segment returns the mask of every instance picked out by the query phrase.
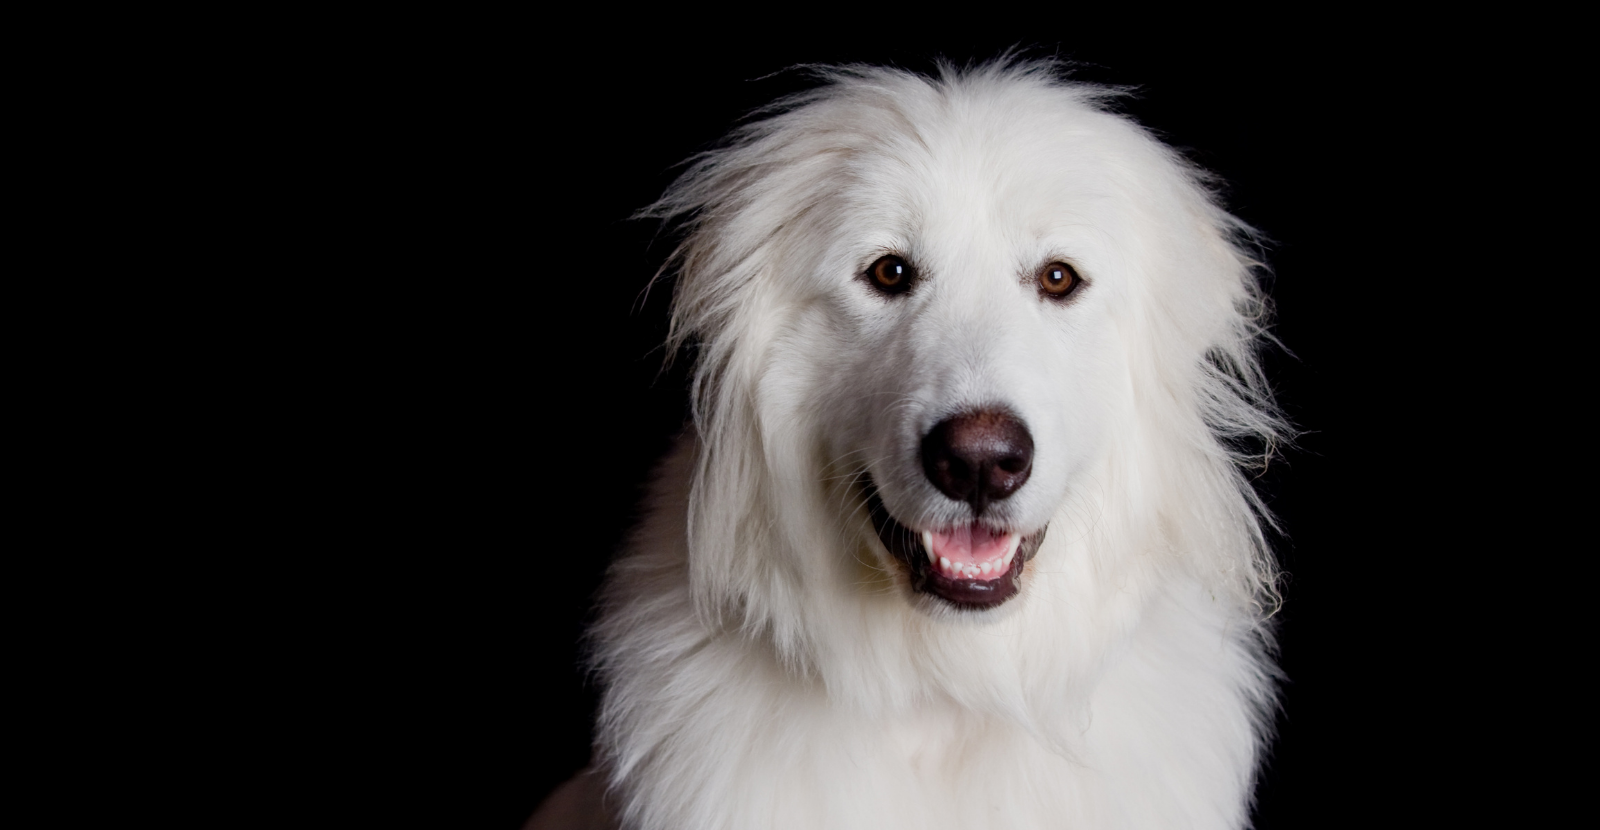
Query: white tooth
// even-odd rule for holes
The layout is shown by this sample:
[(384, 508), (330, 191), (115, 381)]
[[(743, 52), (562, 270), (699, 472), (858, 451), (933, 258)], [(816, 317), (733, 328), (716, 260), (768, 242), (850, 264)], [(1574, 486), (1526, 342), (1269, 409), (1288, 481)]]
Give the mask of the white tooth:
[(933, 540), (931, 531), (923, 531), (921, 534), (921, 539), (925, 549), (926, 554), (931, 562), (935, 562), (936, 558), (933, 549)]
[(1019, 547), (1021, 538), (1020, 534), (1011, 534), (1006, 553), (1003, 558), (1004, 562), (1009, 563), (1015, 555)]
[(981, 572), (986, 575), (990, 573), (994, 566), (991, 562), (983, 562), (980, 567)]
[(948, 558), (940, 557), (939, 564), (941, 570), (947, 575), (951, 572), (951, 564)]

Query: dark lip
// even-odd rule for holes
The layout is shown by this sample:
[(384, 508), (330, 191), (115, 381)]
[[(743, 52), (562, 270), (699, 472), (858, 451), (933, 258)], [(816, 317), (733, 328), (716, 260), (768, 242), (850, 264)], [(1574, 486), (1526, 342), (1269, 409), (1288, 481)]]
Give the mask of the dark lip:
[(875, 530), (888, 551), (910, 569), (910, 585), (915, 592), (934, 595), (959, 608), (981, 610), (996, 607), (1018, 594), (1024, 564), (1035, 555), (1044, 538), (1048, 526), (1022, 538), (1011, 568), (1002, 576), (994, 580), (951, 579), (935, 570), (922, 550), (918, 533), (902, 525), (887, 511), (870, 476), (862, 475), (860, 483)]

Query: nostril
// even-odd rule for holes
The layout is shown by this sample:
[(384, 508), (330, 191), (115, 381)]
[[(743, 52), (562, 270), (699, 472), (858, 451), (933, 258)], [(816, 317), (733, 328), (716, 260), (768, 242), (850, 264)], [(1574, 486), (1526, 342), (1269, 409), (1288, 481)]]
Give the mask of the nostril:
[(1024, 484), (1030, 474), (1033, 449), (1031, 434), (1019, 419), (1003, 412), (986, 410), (952, 417), (937, 424), (922, 440), (923, 470), (932, 484), (950, 498), (968, 502), (979, 515), (991, 501), (1007, 498)]
[(1028, 468), (1031, 462), (1030, 460), (1019, 456), (1009, 456), (998, 461), (998, 467), (1005, 472), (1013, 474), (1019, 473)]

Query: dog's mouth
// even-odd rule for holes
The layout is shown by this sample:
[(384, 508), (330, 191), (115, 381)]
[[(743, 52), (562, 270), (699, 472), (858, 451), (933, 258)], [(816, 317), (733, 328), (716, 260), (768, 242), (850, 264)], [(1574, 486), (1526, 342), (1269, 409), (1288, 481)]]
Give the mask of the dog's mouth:
[(861, 483), (875, 529), (886, 549), (909, 568), (911, 588), (916, 592), (931, 594), (962, 608), (981, 609), (997, 606), (1017, 594), (1025, 563), (1036, 554), (1048, 526), (1028, 535), (997, 530), (975, 523), (939, 530), (916, 531), (901, 524), (887, 511), (871, 478), (863, 476)]

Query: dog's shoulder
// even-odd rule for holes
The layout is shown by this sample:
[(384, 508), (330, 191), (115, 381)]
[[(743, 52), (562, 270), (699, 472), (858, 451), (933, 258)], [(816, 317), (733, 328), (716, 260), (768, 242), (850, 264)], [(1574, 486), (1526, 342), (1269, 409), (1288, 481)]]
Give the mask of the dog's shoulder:
[(547, 797), (525, 825), (523, 830), (617, 830), (620, 826), (605, 804), (605, 785), (603, 775), (591, 767), (582, 771), (561, 785)]

